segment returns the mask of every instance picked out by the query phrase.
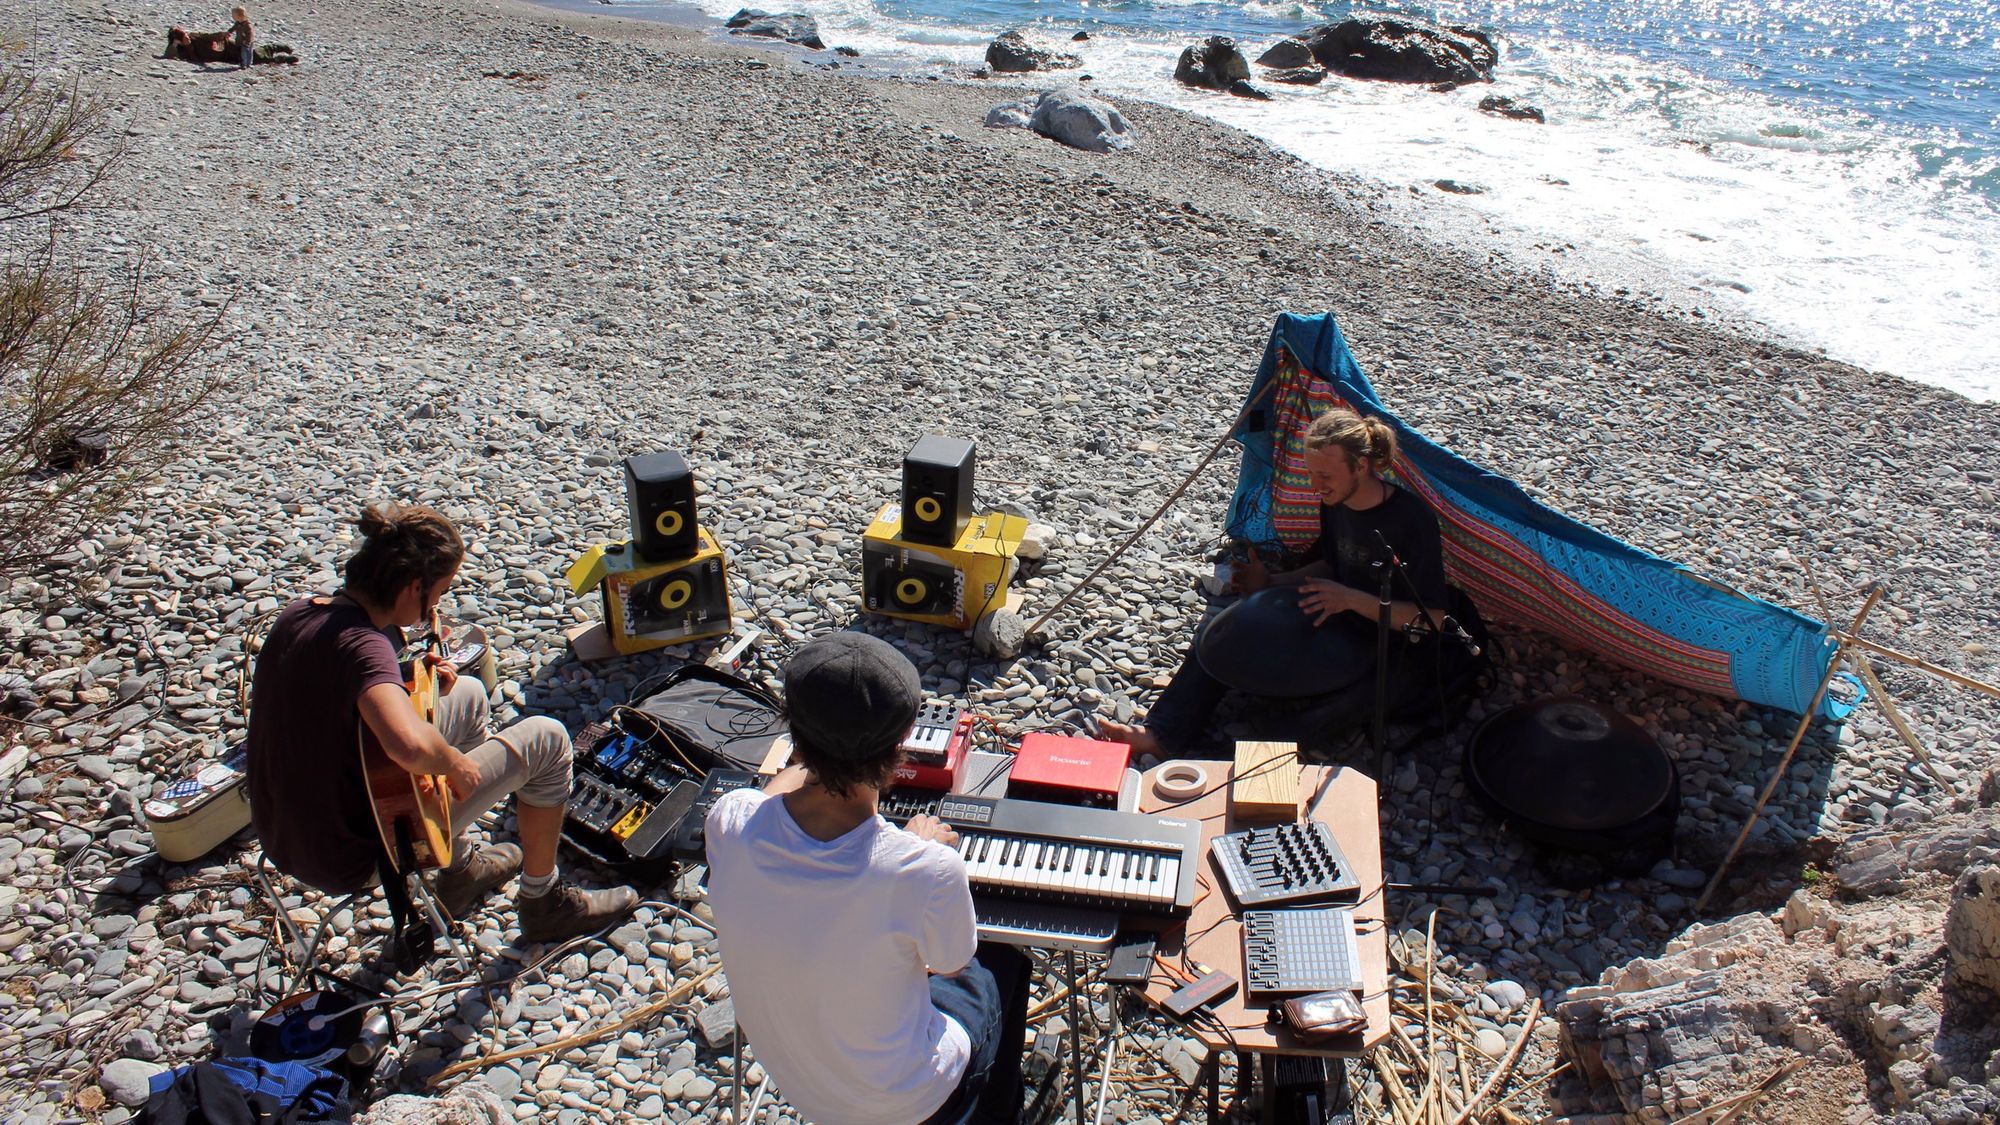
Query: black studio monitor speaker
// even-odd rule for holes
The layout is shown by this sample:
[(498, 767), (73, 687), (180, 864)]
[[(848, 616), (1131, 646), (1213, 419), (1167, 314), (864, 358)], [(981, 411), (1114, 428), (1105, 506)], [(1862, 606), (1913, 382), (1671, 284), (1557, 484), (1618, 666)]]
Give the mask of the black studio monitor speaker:
[(652, 563), (693, 556), (699, 547), (693, 474), (681, 453), (672, 450), (629, 457), (624, 466), (630, 530), (639, 557)]
[(975, 455), (972, 441), (927, 434), (917, 442), (904, 459), (900, 539), (907, 542), (952, 548), (972, 518)]
[(900, 549), (876, 549), (872, 543), (864, 555), (865, 606), (871, 611), (898, 615), (951, 615), (958, 611), (963, 591), (963, 578), (960, 572), (948, 565), (911, 558), (909, 551)]
[(720, 557), (705, 557), (666, 571), (641, 578), (623, 591), (622, 626), (627, 635), (638, 638), (693, 637), (728, 630), (730, 611), (724, 568)]

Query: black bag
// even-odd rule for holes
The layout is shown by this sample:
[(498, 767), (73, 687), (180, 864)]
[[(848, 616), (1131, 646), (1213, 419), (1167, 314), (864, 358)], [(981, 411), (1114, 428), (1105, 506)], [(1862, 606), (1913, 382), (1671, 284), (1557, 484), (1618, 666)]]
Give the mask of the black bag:
[(776, 740), (788, 733), (782, 704), (775, 696), (745, 678), (692, 662), (668, 672), (657, 684), (614, 713), (614, 718), (627, 734), (649, 739), (702, 774), (717, 768), (757, 772)]

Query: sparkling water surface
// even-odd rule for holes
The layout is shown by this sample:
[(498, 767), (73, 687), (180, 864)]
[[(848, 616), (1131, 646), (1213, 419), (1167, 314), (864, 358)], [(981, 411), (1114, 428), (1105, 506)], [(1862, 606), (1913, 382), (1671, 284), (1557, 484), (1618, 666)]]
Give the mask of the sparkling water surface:
[[(919, 65), (977, 66), (994, 34), (1019, 27), (1041, 45), (1082, 54), (1085, 69), (1045, 76), (1055, 86), (1087, 73), (1097, 96), (1151, 100), (1228, 122), (1316, 165), (1394, 186), (1414, 223), (1571, 280), (1634, 288), (1765, 323), (1779, 335), (1858, 364), (1990, 400), (2000, 399), (2000, 366), (1983, 340), (2000, 322), (2000, 0), (1702, 0), (1496, 0), (1434, 5), (1192, 0), (802, 0), (764, 7), (814, 14), (826, 40)], [(1440, 94), (1418, 87), (1330, 78), (1316, 88), (1264, 84), (1275, 98), (1260, 103), (1181, 88), (1170, 80), (1180, 48), (1211, 33), (1234, 36), (1251, 59), (1282, 35), (1357, 12), (1385, 12), (1477, 26), (1493, 33), (1502, 50), (1495, 83)], [(1503, 120), (1476, 110), (1487, 94), (1503, 94), (1544, 109), (1547, 126)], [(708, 14), (725, 17), (743, 5), (736, 0), (694, 0)], [(1434, 190), (1440, 178), (1481, 189), (1463, 197)], [(634, 15), (657, 4), (619, 3)]]

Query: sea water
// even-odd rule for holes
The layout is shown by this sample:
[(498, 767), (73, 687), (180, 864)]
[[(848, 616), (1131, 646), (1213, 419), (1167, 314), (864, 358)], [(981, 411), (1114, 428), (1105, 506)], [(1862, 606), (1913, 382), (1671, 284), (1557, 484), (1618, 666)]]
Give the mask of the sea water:
[[(826, 41), (917, 66), (976, 67), (995, 34), (1021, 28), (1035, 44), (1082, 55), (1084, 68), (1029, 77), (1066, 86), (1088, 73), (1094, 97), (1159, 102), (1234, 125), (1318, 167), (1384, 184), (1412, 225), (1569, 280), (1651, 293), (1673, 304), (1761, 322), (1777, 335), (1857, 365), (2000, 401), (2000, 361), (1987, 338), (2000, 319), (2000, 0), (1475, 0), (1438, 6), (1247, 0), (788, 0), (766, 8), (814, 15)], [(1308, 88), (1252, 79), (1273, 95), (1268, 103), (1183, 88), (1171, 79), (1181, 49), (1211, 34), (1231, 35), (1251, 60), (1279, 37), (1357, 12), (1381, 12), (1479, 27), (1493, 34), (1502, 54), (1495, 81), (1441, 94), (1421, 87), (1332, 77)], [(1504, 120), (1476, 109), (1492, 93), (1542, 108), (1548, 124)], [(694, 0), (707, 13), (724, 18), (743, 5), (737, 0)], [(1439, 191), (1439, 179), (1478, 190), (1472, 195)], [(640, 0), (614, 5), (636, 15), (654, 4)]]

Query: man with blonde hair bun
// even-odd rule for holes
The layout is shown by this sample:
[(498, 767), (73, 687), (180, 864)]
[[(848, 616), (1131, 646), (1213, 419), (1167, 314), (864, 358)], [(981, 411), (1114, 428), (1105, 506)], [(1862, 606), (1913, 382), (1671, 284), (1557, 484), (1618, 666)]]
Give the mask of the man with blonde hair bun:
[[(1344, 614), (1374, 622), (1380, 607), (1380, 581), (1375, 570), (1385, 541), (1403, 563), (1391, 609), (1392, 642), (1385, 705), (1391, 712), (1418, 701), (1429, 687), (1440, 656), (1434, 635), (1413, 639), (1405, 629), (1420, 617), (1419, 600), (1434, 624), (1441, 620), (1448, 600), (1437, 517), (1418, 495), (1383, 478), (1397, 453), (1395, 432), (1383, 421), (1338, 408), (1317, 417), (1305, 434), (1305, 460), (1311, 483), (1320, 495), (1321, 536), (1303, 555), (1311, 561), (1294, 570), (1270, 574), (1254, 552), (1234, 570), (1234, 592), (1246, 595), (1274, 584), (1300, 587), (1299, 607), (1320, 627)], [(1214, 748), (1204, 742), (1205, 727), (1228, 688), (1202, 668), (1196, 656), (1197, 641), (1141, 726), (1104, 722), (1099, 729), (1104, 737), (1131, 744), (1136, 751), (1169, 757), (1212, 756)], [(1289, 735), (1309, 747), (1368, 721), (1375, 707), (1375, 676), (1369, 675), (1291, 715)]]

